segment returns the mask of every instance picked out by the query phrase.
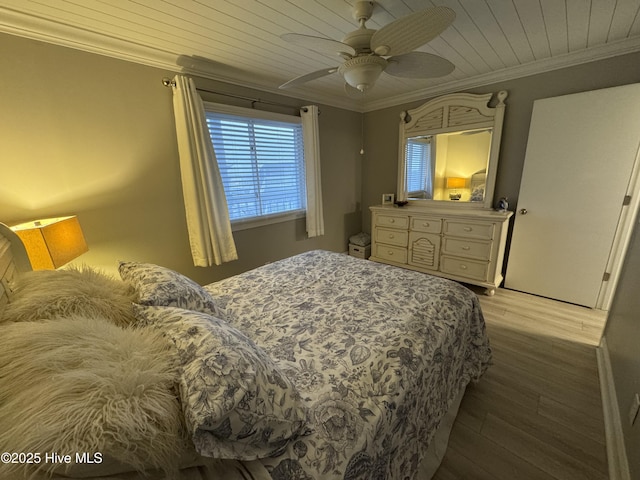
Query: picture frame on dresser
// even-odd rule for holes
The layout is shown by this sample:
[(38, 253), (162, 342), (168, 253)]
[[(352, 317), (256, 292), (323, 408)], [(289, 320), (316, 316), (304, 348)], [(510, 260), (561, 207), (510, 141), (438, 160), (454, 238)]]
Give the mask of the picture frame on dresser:
[(502, 270), (509, 222), (513, 212), (496, 210), (492, 208), (502, 129), (507, 91), (502, 91), (495, 94), (452, 94), (436, 98), (414, 109), (402, 112), (399, 132), (398, 181), (397, 200), (407, 204), (403, 207), (387, 204), (369, 207), (372, 213), (372, 240), (370, 260), (419, 271), (483, 287), (487, 295), (493, 295), (503, 280)]
[(384, 205), (388, 204), (390, 205), (394, 203), (395, 198), (395, 194), (391, 193), (384, 193), (386, 194), (382, 194), (382, 204)]

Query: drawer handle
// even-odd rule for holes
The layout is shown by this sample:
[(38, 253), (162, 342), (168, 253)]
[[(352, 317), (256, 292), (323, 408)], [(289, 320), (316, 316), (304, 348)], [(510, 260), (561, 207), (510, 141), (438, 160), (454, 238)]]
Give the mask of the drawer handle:
[(463, 264), (460, 264), (460, 269), (462, 270), (466, 270), (467, 268), (467, 266)]
[(474, 229), (471, 227), (464, 227), (463, 230), (467, 232), (470, 232)]
[(388, 251), (388, 255), (392, 256), (394, 252), (390, 250)]
[(463, 246), (462, 249), (463, 250), (467, 251), (470, 250), (471, 247), (469, 246)]
[(389, 239), (393, 239), (395, 236), (394, 234), (389, 234), (388, 237)]
[(424, 222), (423, 225), (425, 227), (429, 227), (430, 225), (430, 223), (426, 222)]
[(395, 223), (395, 219), (391, 218), (393, 219), (389, 219), (389, 223)]

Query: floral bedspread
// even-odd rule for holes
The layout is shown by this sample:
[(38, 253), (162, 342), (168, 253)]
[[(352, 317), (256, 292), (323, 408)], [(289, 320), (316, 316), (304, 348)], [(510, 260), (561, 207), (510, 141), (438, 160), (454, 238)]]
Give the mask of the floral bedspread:
[(205, 286), (226, 312), (227, 320), (265, 350), (293, 381), (310, 410), (312, 434), (298, 439), (274, 457), (261, 459), (274, 480), (357, 479), (412, 479), (438, 425), (453, 400), (468, 382), (478, 380), (490, 362), (491, 353), (481, 309), (475, 294), (459, 284), (445, 279), (326, 251), (311, 251)]

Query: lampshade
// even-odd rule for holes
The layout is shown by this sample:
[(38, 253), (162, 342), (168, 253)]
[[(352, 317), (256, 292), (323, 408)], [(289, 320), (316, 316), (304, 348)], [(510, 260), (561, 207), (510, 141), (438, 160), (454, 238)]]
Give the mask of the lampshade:
[(466, 179), (461, 177), (447, 177), (446, 182), (446, 188), (451, 189), (460, 188), (464, 188), (466, 184)]
[(78, 220), (76, 216), (68, 216), (57, 218), (50, 218), (16, 225), (11, 228), (21, 239), (26, 249), (31, 265), (34, 270), (56, 269), (88, 251), (87, 245)]

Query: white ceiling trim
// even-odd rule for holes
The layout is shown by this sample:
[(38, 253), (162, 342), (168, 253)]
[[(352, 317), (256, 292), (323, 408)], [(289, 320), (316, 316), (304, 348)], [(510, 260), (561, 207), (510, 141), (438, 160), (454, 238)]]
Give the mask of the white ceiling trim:
[(160, 68), (166, 68), (172, 66), (171, 70), (176, 70), (176, 55), (156, 49), (133, 43), (53, 21), (15, 11), (4, 7), (0, 7), (0, 32), (6, 33), (93, 53), (107, 56)]
[(443, 85), (417, 90), (408, 94), (402, 94), (383, 100), (370, 102), (365, 111), (372, 111), (397, 105), (473, 88), (543, 73), (626, 54), (640, 51), (640, 38), (631, 38), (564, 55), (549, 58), (532, 63), (508, 68), (475, 76), (470, 78), (449, 82)]
[(364, 111), (357, 103), (350, 99), (337, 98), (333, 96), (311, 95), (302, 98), (298, 95), (290, 95), (276, 88), (269, 87), (255, 82), (243, 82), (234, 77), (222, 75), (219, 71), (214, 71), (203, 62), (194, 62), (193, 66), (178, 66), (179, 55), (144, 46), (87, 30), (15, 11), (4, 7), (0, 7), (0, 32), (66, 47), (171, 71), (195, 75), (214, 80), (294, 98), (317, 102), (336, 107), (357, 111)]
[(407, 94), (396, 95), (377, 101), (370, 101), (366, 105), (350, 98), (297, 92), (293, 95), (258, 81), (245, 81), (220, 72), (219, 68), (207, 65), (203, 62), (187, 66), (179, 66), (179, 55), (43, 18), (26, 14), (4, 7), (0, 7), (0, 32), (32, 39), (167, 70), (195, 75), (210, 79), (298, 99), (309, 101), (360, 112), (367, 112), (459, 91), (560, 69), (610, 57), (640, 51), (640, 38), (632, 38), (542, 60), (483, 74), (469, 78), (417, 90)]

